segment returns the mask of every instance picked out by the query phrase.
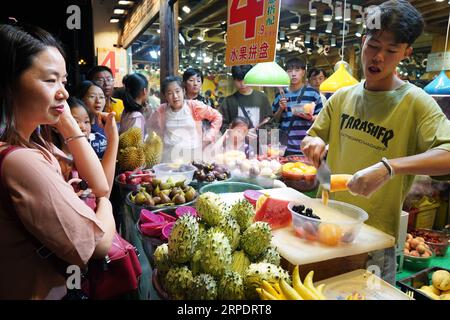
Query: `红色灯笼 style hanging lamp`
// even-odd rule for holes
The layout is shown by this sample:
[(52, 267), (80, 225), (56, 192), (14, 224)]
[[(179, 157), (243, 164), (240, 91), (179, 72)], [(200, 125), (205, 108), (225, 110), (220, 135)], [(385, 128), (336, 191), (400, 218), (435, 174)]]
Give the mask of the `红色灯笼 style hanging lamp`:
[(445, 72), (445, 65), (448, 52), (448, 41), (450, 26), (450, 11), (449, 13), (448, 24), (447, 29), (445, 45), (444, 50), (444, 54), (442, 66), (442, 69), (439, 75), (431, 82), (424, 88), (425, 92), (426, 92), (432, 96), (437, 97), (446, 97), (450, 96), (450, 80)]
[[(333, 74), (320, 85), (320, 91), (323, 92), (334, 93), (340, 88), (357, 84), (358, 82), (346, 69), (343, 62), (344, 62), (345, 38), (346, 31), (345, 24), (346, 24), (345, 19), (345, 9), (344, 11), (342, 37), (342, 48), (341, 59), (339, 67)], [(346, 0), (344, 2), (344, 8), (346, 8)]]

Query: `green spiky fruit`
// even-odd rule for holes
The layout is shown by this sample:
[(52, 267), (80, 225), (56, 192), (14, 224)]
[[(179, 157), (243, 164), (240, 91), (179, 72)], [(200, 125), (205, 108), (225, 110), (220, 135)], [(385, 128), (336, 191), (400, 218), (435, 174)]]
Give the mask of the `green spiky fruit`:
[(196, 250), (190, 262), (190, 268), (193, 274), (193, 275), (197, 275), (201, 273), (202, 272), (201, 267), (202, 251), (200, 250)]
[(244, 199), (245, 200), (240, 200), (234, 204), (232, 206), (230, 212), (231, 216), (235, 218), (239, 225), (241, 229), (241, 232), (245, 231), (254, 221), (255, 213), (255, 211), (253, 207), (248, 201)]
[(231, 265), (231, 248), (228, 240), (224, 233), (213, 229), (208, 231), (202, 250), (201, 268), (204, 272), (212, 275), (216, 277), (221, 277), (224, 272), (230, 269)]
[(120, 150), (118, 154), (118, 164), (121, 170), (125, 171), (129, 170), (131, 171), (135, 169), (144, 165), (145, 163), (145, 156), (142, 147), (127, 147), (125, 148)]
[(141, 129), (137, 127), (133, 127), (123, 132), (119, 137), (119, 150), (124, 149), (128, 147), (136, 147), (143, 144), (143, 137)]
[(153, 259), (155, 266), (158, 270), (158, 272), (167, 272), (171, 265), (171, 263), (169, 258), (168, 247), (167, 243), (164, 243), (156, 248), (153, 254)]
[(220, 280), (218, 284), (218, 300), (241, 300), (245, 299), (244, 287), (243, 280), (241, 275), (237, 273), (232, 271), (227, 271)]
[(215, 279), (211, 275), (207, 274), (200, 274), (194, 278), (192, 288), (190, 291), (190, 298), (196, 300), (217, 300), (217, 285)]
[(211, 192), (206, 192), (198, 197), (196, 204), (196, 208), (199, 216), (204, 222), (210, 226), (216, 226), (220, 224), (220, 222), (224, 220), (224, 218), (227, 214), (225, 210), (225, 207), (219, 195)]
[(239, 225), (236, 220), (232, 217), (230, 216), (226, 216), (223, 221), (222, 220), (218, 226), (218, 227), (226, 236), (228, 238), (232, 251), (233, 251), (238, 247), (240, 239), (240, 229)]
[(255, 289), (262, 286), (262, 281), (265, 280), (271, 284), (278, 283), (280, 279), (284, 279), (289, 285), (291, 282), (288, 272), (280, 267), (269, 263), (255, 263), (251, 264), (247, 270), (244, 280), (245, 295), (247, 299), (255, 300), (259, 297)]
[(270, 247), (257, 258), (255, 262), (264, 262), (273, 264), (279, 266), (280, 264), (281, 259), (280, 255), (275, 247), (270, 246)]
[(242, 276), (244, 276), (251, 262), (249, 258), (243, 250), (238, 250), (234, 252), (233, 251), (232, 258), (231, 270), (238, 273)]
[(171, 232), (168, 243), (168, 249), (170, 260), (175, 263), (185, 263), (189, 261), (194, 253), (196, 247), (198, 236), (198, 231), (199, 227), (196, 218), (190, 215), (183, 215), (176, 221)]
[(260, 256), (263, 252), (267, 250), (270, 245), (272, 236), (270, 227), (268, 223), (258, 221), (249, 226), (246, 231), (242, 234), (240, 243), (241, 247), (249, 256), (253, 260)]
[(171, 299), (181, 300), (186, 298), (186, 293), (192, 288), (193, 278), (192, 272), (185, 266), (181, 267), (177, 267), (169, 269), (165, 277), (164, 286)]
[(146, 162), (146, 166), (149, 168), (153, 167), (156, 164), (160, 163), (161, 161), (163, 150), (163, 142), (161, 138), (155, 133), (157, 132), (152, 132), (147, 139), (144, 144), (144, 151)]
[(272, 235), (270, 227), (268, 223), (259, 221), (254, 223), (247, 228), (244, 232), (241, 237), (241, 247), (249, 256), (251, 260), (254, 260), (269, 248)]

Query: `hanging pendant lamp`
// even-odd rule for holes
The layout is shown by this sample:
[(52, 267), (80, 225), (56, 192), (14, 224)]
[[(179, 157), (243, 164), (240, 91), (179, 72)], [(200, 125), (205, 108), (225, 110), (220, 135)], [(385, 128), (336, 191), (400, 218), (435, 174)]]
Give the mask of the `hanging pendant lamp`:
[(432, 96), (437, 97), (446, 97), (450, 96), (450, 80), (447, 76), (445, 72), (445, 64), (447, 55), (448, 41), (450, 26), (450, 13), (449, 11), (448, 25), (447, 29), (446, 40), (444, 50), (443, 64), (442, 69), (439, 75), (430, 83), (423, 90)]
[(325, 92), (334, 93), (339, 89), (343, 87), (354, 85), (359, 83), (346, 69), (344, 64), (340, 64), (337, 71), (326, 80), (320, 85), (320, 91)]
[[(345, 20), (346, 10), (344, 10), (343, 24), (342, 37), (342, 47), (341, 60), (338, 69), (326, 80), (320, 85), (320, 92), (334, 93), (339, 89), (343, 87), (354, 85), (360, 82), (354, 78), (347, 70), (345, 67), (346, 62), (344, 61), (345, 37), (346, 30), (345, 29)], [(344, 1), (344, 8), (346, 8), (346, 1)]]
[(251, 86), (260, 86), (277, 87), (290, 86), (290, 80), (289, 76), (284, 69), (280, 67), (277, 63), (273, 61), (274, 62), (266, 62), (257, 64), (248, 72), (244, 78), (244, 84)]

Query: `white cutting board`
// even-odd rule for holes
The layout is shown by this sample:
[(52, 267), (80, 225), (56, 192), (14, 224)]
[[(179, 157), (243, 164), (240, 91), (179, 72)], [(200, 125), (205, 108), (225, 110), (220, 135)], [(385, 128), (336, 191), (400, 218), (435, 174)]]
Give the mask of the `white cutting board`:
[[(292, 225), (290, 226), (272, 231), (273, 236), (272, 243), (277, 249), (281, 256), (294, 265), (300, 265), (329, 260), (336, 258), (350, 256), (391, 247), (395, 245), (395, 238), (368, 225), (364, 224), (355, 240), (351, 243), (332, 247), (316, 242), (301, 239), (295, 235)], [(291, 188), (274, 188), (260, 191), (266, 193), (276, 198), (291, 201), (300, 201), (314, 208), (321, 207), (320, 211), (320, 215), (335, 216), (336, 214), (332, 208), (322, 206), (317, 199), (313, 199)], [(243, 198), (243, 193), (227, 193), (220, 196), (227, 204), (231, 204)]]

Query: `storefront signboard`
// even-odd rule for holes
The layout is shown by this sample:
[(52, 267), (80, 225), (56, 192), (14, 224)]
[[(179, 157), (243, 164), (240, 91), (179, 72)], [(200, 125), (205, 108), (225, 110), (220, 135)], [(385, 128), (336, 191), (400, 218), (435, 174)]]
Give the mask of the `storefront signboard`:
[(139, 36), (139, 34), (145, 30), (158, 13), (160, 8), (160, 0), (142, 0), (133, 11), (126, 20), (124, 24), (121, 40), (122, 46), (126, 48), (130, 46), (135, 39)]
[(125, 49), (119, 48), (98, 48), (97, 56), (98, 58), (98, 65), (107, 66), (112, 70), (116, 86), (121, 86), (122, 79), (127, 73), (127, 53)]
[(428, 54), (427, 61), (427, 66), (426, 71), (429, 72), (438, 72), (442, 70), (442, 69), (444, 65), (444, 70), (450, 70), (450, 52), (448, 52), (445, 59), (445, 64), (444, 61), (444, 56), (445, 56), (444, 52), (439, 52), (437, 53), (432, 53)]
[(225, 65), (230, 66), (248, 64), (254, 64), (262, 62), (270, 62), (275, 60), (276, 48), (281, 0), (228, 0), (228, 14), (226, 44), (226, 54)]

